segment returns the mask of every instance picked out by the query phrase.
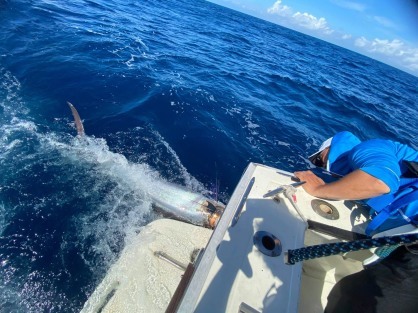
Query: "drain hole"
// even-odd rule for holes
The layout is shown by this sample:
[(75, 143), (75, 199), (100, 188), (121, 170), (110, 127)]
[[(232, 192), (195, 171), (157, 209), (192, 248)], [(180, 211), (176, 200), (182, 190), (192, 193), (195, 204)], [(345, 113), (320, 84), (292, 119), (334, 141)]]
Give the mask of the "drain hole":
[(281, 243), (279, 239), (272, 234), (268, 232), (264, 231), (259, 231), (255, 233), (253, 238), (253, 242), (256, 248), (262, 253), (267, 256), (272, 257), (276, 257), (280, 255), (281, 255), (282, 249)]
[(319, 209), (326, 214), (332, 214), (333, 211), (332, 208), (327, 205), (323, 204), (320, 204)]
[(274, 239), (269, 236), (263, 236), (262, 239), (262, 243), (265, 248), (271, 251), (272, 250), (273, 250), (275, 246), (275, 242)]

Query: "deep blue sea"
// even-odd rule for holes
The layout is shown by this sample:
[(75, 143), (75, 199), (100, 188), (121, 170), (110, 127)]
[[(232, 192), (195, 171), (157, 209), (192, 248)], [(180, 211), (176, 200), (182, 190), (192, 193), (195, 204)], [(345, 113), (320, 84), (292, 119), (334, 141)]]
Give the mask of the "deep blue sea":
[[(314, 151), (321, 142), (340, 130), (350, 130), (363, 139), (381, 137), (397, 140), (418, 148), (417, 124), (418, 116), (418, 78), (371, 59), (297, 32), (200, 0), (149, 0), (133, 1), (111, 0), (0, 0), (0, 312), (78, 312), (124, 246), (148, 223), (159, 216), (152, 211), (148, 191), (162, 181), (169, 181), (227, 202), (248, 162), (257, 162), (291, 171), (309, 168), (306, 156)], [(82, 139), (77, 137), (71, 113), (65, 101), (71, 101), (81, 114), (88, 137)], [(217, 185), (220, 192), (212, 193)]]

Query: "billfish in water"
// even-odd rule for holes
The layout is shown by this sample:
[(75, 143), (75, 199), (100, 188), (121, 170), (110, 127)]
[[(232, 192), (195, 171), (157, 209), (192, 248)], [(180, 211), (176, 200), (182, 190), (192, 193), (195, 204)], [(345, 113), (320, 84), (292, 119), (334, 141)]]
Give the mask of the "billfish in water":
[[(219, 202), (189, 190), (182, 186), (164, 181), (160, 181), (150, 190), (148, 192), (152, 202), (152, 207), (159, 213), (166, 217), (182, 221), (209, 228), (214, 228), (216, 225), (225, 207), (222, 203)], [(81, 137), (86, 136), (80, 116), (73, 104), (67, 102), (72, 112), (78, 136)]]

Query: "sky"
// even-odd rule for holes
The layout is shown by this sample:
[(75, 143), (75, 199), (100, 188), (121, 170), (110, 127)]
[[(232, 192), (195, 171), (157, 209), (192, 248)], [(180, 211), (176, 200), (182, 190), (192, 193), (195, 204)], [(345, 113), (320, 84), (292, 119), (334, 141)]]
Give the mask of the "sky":
[(209, 0), (209, 1), (280, 25), (321, 39), (354, 51), (385, 63), (409, 73), (418, 76), (418, 0), (315, 0)]

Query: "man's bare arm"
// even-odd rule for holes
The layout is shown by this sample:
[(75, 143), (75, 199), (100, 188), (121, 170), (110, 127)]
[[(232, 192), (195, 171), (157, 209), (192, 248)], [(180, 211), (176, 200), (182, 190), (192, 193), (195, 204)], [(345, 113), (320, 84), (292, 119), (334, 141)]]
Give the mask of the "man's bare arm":
[(295, 172), (295, 176), (301, 180), (306, 182), (303, 186), (306, 192), (316, 197), (321, 198), (339, 200), (355, 200), (366, 199), (382, 195), (388, 193), (390, 190), (388, 186), (380, 180), (361, 170), (355, 170), (337, 181), (326, 184), (323, 180), (318, 177), (311, 171)]

